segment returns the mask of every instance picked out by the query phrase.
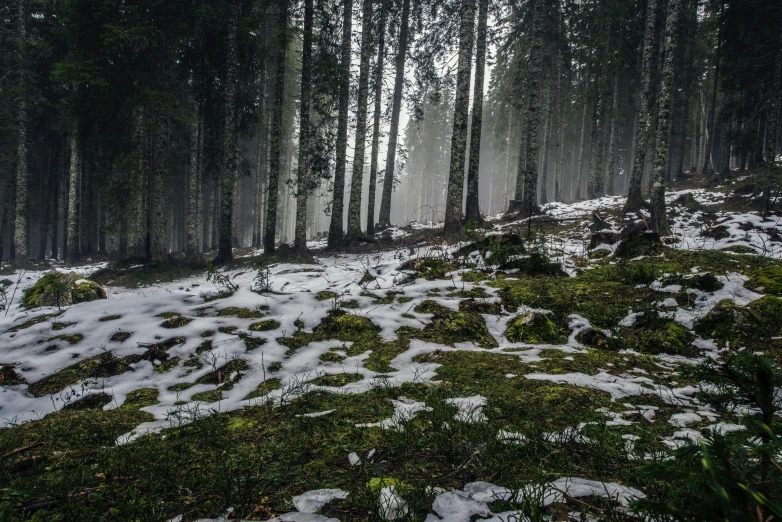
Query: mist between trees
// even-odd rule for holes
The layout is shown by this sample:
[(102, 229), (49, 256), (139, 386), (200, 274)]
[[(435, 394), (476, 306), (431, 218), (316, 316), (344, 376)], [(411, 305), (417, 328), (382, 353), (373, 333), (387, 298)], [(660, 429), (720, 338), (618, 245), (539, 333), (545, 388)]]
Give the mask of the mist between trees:
[(446, 235), (458, 238), (464, 224), (505, 212), (526, 216), (547, 203), (627, 193), (626, 211), (647, 210), (652, 230), (666, 231), (665, 190), (691, 174), (712, 175), (715, 183), (766, 161), (764, 194), (767, 210), (773, 205), (772, 162), (780, 149), (780, 78), (782, 74), (782, 4), (776, 0), (348, 0), (244, 0), (202, 1), (8, 0), (0, 9), (0, 259), (77, 259), (102, 255), (160, 260), (178, 252), (193, 260), (214, 251), (218, 262), (231, 261), (234, 247), (263, 247), (268, 254), (284, 242), (305, 254), (308, 240), (324, 238), (332, 248), (366, 239), (391, 226), (442, 224)]

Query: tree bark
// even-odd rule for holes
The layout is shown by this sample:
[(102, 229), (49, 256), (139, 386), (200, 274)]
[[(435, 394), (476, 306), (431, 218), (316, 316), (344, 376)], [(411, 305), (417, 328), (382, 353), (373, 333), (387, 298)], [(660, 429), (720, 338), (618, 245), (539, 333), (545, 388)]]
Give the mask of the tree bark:
[(661, 235), (667, 235), (669, 230), (665, 204), (665, 183), (669, 138), (670, 115), (674, 88), (674, 75), (675, 53), (677, 45), (677, 27), (682, 0), (669, 0), (665, 32), (665, 54), (662, 73), (662, 81), (658, 101), (656, 147), (653, 175), (654, 177), (651, 194), (651, 229)]
[(606, 195), (613, 196), (615, 192), (614, 189), (616, 170), (617, 143), (618, 139), (617, 134), (619, 114), (619, 74), (617, 70), (614, 79), (612, 98), (611, 123), (610, 130), (606, 187)]
[(374, 236), (375, 212), (375, 205), (377, 182), (381, 110), (385, 41), (385, 34), (386, 12), (387, 9), (386, 0), (380, 0), (381, 7), (380, 22), (378, 29), (378, 49), (375, 80), (374, 118), (373, 125), (372, 152), (371, 156), (367, 214), (367, 236)]
[(275, 100), (274, 109), (272, 114), (269, 158), (268, 195), (266, 210), (265, 234), (263, 240), (265, 254), (272, 254), (275, 249), (279, 180), (281, 169), (281, 141), (285, 83), (285, 70), (286, 62), (288, 19), (289, 13), (288, 0), (279, 0), (279, 14), (277, 50), (277, 67), (275, 75)]
[(195, 105), (195, 119), (191, 125), (190, 134), (190, 153), (188, 175), (187, 225), (186, 256), (187, 260), (195, 260), (199, 257), (198, 238), (198, 204), (199, 190), (201, 182), (200, 177), (200, 136), (203, 131), (200, 106), (197, 102)]
[(650, 103), (650, 85), (656, 28), (656, 20), (657, 0), (647, 0), (647, 6), (640, 86), (637, 108), (635, 139), (633, 149), (633, 163), (628, 190), (628, 198), (624, 207), (624, 212), (632, 212), (645, 206), (642, 196), (641, 191), (645, 158), (648, 143)]
[(334, 247), (341, 243), (343, 238), (345, 173), (346, 169), (347, 139), (348, 123), (350, 76), (352, 17), (353, 0), (344, 0), (343, 28), (341, 54), (340, 83), (339, 102), (337, 128), (335, 169), (333, 193), (328, 241), (328, 247)]
[(307, 201), (310, 190), (311, 178), (309, 159), (311, 134), (310, 121), (310, 108), (311, 84), (313, 24), (314, 12), (313, 0), (304, 0), (304, 20), (301, 81), (301, 94), (299, 116), (299, 138), (297, 174), (296, 215), (294, 238), (294, 249), (301, 254), (307, 254)]
[(360, 217), (367, 128), (367, 113), (369, 82), (369, 69), (372, 47), (372, 0), (363, 0), (362, 17), (362, 34), (357, 101), (356, 126), (356, 132), (352, 170), (351, 187), (348, 212), (347, 236), (351, 239), (362, 234)]
[(17, 132), (16, 185), (16, 199), (13, 241), (15, 257), (18, 262), (28, 261), (27, 222), (28, 190), (27, 183), (27, 121), (25, 83), (25, 65), (24, 54), (26, 50), (26, 33), (25, 22), (26, 17), (25, 0), (18, 0), (17, 7), (17, 23), (19, 54), (18, 59), (20, 89), (17, 110)]
[(713, 170), (714, 164), (713, 152), (714, 142), (714, 136), (716, 132), (716, 120), (715, 116), (721, 63), (722, 37), (722, 33), (719, 29), (717, 47), (715, 57), (714, 71), (712, 88), (707, 115), (707, 127), (708, 131), (704, 149), (704, 157), (701, 172), (707, 173)]
[(567, 88), (562, 85), (567, 83), (564, 74), (564, 56), (560, 56), (558, 62), (558, 67), (557, 100), (556, 98), (557, 107), (555, 115), (557, 128), (555, 148), (556, 154), (554, 201), (562, 201), (563, 175), (564, 151), (565, 132), (567, 125)]
[(69, 187), (67, 205), (67, 221), (66, 240), (65, 257), (67, 266), (72, 266), (80, 257), (80, 253), (78, 249), (78, 210), (77, 206), (78, 198), (78, 188), (80, 181), (80, 164), (78, 142), (75, 127), (70, 137), (70, 148)]
[(766, 203), (766, 214), (770, 213), (773, 208), (774, 200), (772, 197), (773, 173), (776, 156), (776, 146), (778, 131), (778, 124), (780, 117), (780, 98), (782, 95), (782, 53), (777, 53), (776, 60), (773, 84), (770, 94), (769, 108), (767, 114), (767, 121), (765, 147), (764, 186), (763, 192)]
[(480, 210), (479, 187), (480, 153), (481, 144), (484, 78), (487, 34), (488, 10), (488, 0), (478, 0), (478, 24), (476, 46), (476, 61), (473, 94), (473, 103), (467, 183), (466, 221), (482, 225), (483, 221)]
[(471, 60), (473, 44), (475, 13), (475, 0), (462, 0), (459, 39), (459, 50), (452, 140), (451, 140), (450, 163), (445, 215), (444, 232), (448, 237), (460, 234), (462, 229), (461, 219), (464, 189), (465, 154), (466, 150), (469, 103), (469, 87), (471, 72)]
[[(576, 172), (575, 172), (572, 180), (575, 185), (574, 198), (577, 201), (581, 199), (581, 193), (583, 182), (583, 174), (585, 158), (585, 148), (588, 107), (586, 96), (584, 100), (580, 137), (578, 153), (578, 167)], [(589, 75), (587, 74), (586, 84), (588, 85)]]
[(239, 7), (237, 0), (233, 0), (227, 5), (230, 10), (227, 32), (227, 42), (224, 129), (222, 146), (224, 158), (224, 163), (220, 173), (220, 208), (218, 252), (215, 262), (219, 264), (230, 263), (233, 259), (232, 249), (235, 243), (235, 192), (239, 159), (238, 140), (238, 114), (237, 110), (238, 98), (238, 66), (237, 46), (239, 15)]
[(394, 187), (394, 175), (399, 122), (404, 84), (404, 72), (408, 41), (410, 0), (403, 0), (401, 21), (399, 37), (399, 46), (396, 58), (396, 71), (388, 145), (387, 152), (379, 218), (379, 225), (384, 228), (390, 226), (392, 192)]
[(540, 182), (540, 194), (539, 203), (542, 205), (548, 203), (547, 189), (548, 179), (548, 161), (550, 138), (552, 130), (552, 120), (553, 108), (552, 110), (553, 100), (551, 94), (552, 89), (551, 85), (553, 78), (547, 82), (546, 99), (546, 115), (544, 127), (544, 133), (543, 144), (541, 153), (542, 157), (542, 162)]

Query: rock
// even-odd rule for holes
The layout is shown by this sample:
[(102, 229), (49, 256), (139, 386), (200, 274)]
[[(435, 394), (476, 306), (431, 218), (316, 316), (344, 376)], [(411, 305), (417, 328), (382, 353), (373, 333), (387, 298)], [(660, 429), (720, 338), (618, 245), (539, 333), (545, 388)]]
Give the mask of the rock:
[(538, 312), (530, 312), (516, 317), (509, 322), (504, 335), (510, 342), (520, 342), (533, 344), (546, 343), (550, 344), (555, 343), (561, 340), (562, 336), (559, 329), (551, 319), (545, 314)]
[(27, 309), (43, 306), (54, 306), (59, 307), (102, 299), (107, 299), (106, 291), (98, 284), (74, 272), (61, 272), (52, 269), (44, 275), (31, 287), (25, 290), (21, 303)]
[(759, 321), (757, 315), (748, 308), (739, 306), (729, 299), (724, 299), (715, 305), (705, 316), (694, 323), (694, 331), (704, 337), (711, 337), (720, 342), (737, 340), (754, 335), (754, 331), (759, 327)]
[(702, 291), (711, 293), (716, 291), (720, 289), (724, 286), (713, 274), (709, 273), (700, 276), (696, 279), (695, 284), (696, 288)]
[(587, 327), (579, 332), (576, 336), (576, 340), (580, 343), (585, 345), (603, 349), (612, 349), (613, 342), (602, 332), (591, 327)]

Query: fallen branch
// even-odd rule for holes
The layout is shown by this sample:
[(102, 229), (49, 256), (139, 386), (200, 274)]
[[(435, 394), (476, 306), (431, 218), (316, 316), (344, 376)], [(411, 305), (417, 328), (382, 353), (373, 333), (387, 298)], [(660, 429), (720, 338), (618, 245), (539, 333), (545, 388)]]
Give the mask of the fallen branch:
[(27, 445), (22, 447), (17, 448), (11, 451), (0, 456), (0, 459), (4, 459), (35, 448), (45, 444), (46, 443), (38, 441)]

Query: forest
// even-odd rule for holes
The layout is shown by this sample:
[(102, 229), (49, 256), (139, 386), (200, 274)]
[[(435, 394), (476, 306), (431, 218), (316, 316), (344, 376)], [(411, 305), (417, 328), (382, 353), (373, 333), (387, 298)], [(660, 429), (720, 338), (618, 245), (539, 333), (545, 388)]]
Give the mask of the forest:
[(5, 0), (0, 3), (0, 522), (85, 521), (225, 522), (236, 519), (293, 522), (575, 522), (782, 521), (782, 149), (782, 2), (778, 0)]

